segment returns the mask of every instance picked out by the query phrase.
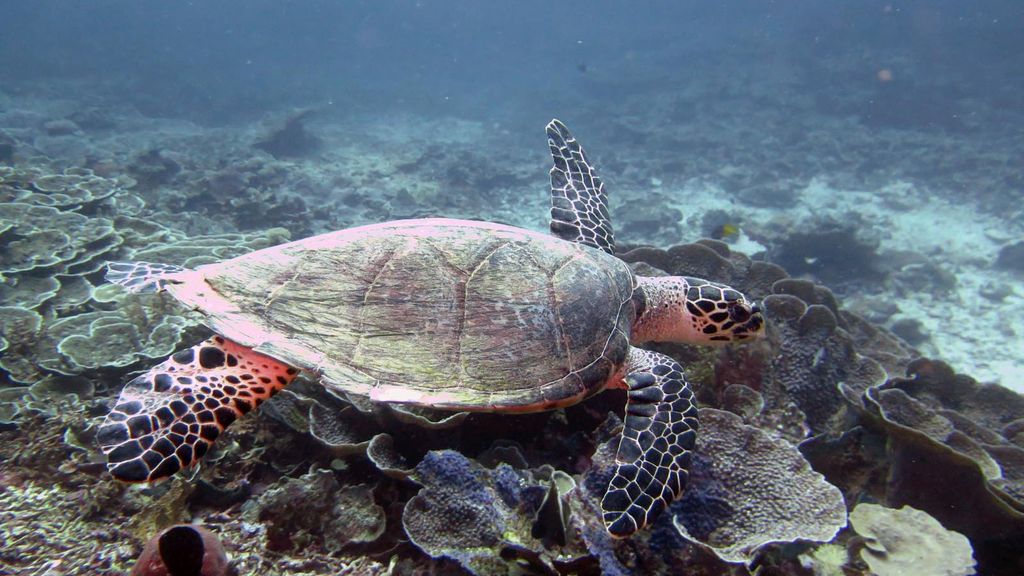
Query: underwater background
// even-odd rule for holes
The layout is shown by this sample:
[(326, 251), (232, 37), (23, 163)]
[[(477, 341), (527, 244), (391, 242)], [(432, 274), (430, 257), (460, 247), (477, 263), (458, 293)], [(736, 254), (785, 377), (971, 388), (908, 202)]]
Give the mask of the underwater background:
[[(1024, 574), (1024, 5), (1016, 1), (850, 2), (412, 2), (70, 2), (4, 2), (0, 23), (0, 574), (128, 574), (150, 539), (172, 525), (194, 523), (179, 542), (229, 559), (202, 574), (1007, 574)], [(543, 129), (553, 117), (569, 125), (606, 184), (620, 257), (644, 275), (693, 275), (731, 284), (764, 303), (769, 336), (747, 347), (656, 346), (681, 361), (701, 403), (701, 428), (688, 491), (653, 527), (626, 541), (605, 534), (597, 504), (610, 475), (625, 394), (613, 390), (565, 410), (518, 416), (412, 411), (330, 394), (310, 380), (297, 382), (225, 433), (199, 470), (152, 487), (128, 487), (109, 478), (94, 432), (126, 381), (175, 352), (211, 336), (201, 317), (159, 294), (129, 294), (102, 281), (108, 261), (150, 261), (194, 267), (320, 233), (386, 220), (434, 216), (482, 219), (547, 231), (550, 158)]]

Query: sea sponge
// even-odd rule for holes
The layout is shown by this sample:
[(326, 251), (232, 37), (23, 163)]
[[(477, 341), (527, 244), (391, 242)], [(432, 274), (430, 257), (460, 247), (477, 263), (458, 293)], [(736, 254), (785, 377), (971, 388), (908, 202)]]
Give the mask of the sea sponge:
[(230, 572), (228, 558), (219, 538), (209, 529), (194, 525), (184, 524), (170, 527), (162, 531), (147, 542), (139, 559), (131, 571), (131, 576), (227, 576)]

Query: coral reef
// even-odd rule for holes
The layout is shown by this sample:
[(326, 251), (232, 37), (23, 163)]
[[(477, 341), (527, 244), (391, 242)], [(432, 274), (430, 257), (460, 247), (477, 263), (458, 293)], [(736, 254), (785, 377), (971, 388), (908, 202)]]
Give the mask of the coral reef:
[(304, 123), (314, 111), (310, 110), (300, 110), (289, 115), (282, 126), (272, 131), (259, 141), (255, 143), (255, 147), (264, 151), (279, 159), (306, 156), (316, 151), (322, 144), (321, 139), (309, 132)]
[(0, 494), (0, 541), (5, 543), (0, 553), (0, 570), (12, 574), (47, 573), (126, 573), (135, 556), (124, 532), (113, 526), (105, 526), (83, 510), (81, 499), (91, 499), (96, 496), (84, 490), (76, 493), (51, 482), (14, 482), (6, 479)]
[(489, 471), (454, 450), (429, 452), (415, 469), (412, 479), (424, 487), (404, 507), (403, 526), (411, 541), (431, 557), (452, 559), (474, 574), (489, 574), (508, 570), (508, 562), (529, 561), (540, 563), (551, 572), (555, 562), (569, 562), (586, 556), (585, 548), (579, 540), (547, 550), (535, 533), (545, 534), (554, 529), (565, 538), (565, 526), (544, 526), (545, 522), (560, 524), (566, 520), (560, 513), (551, 518), (539, 514), (550, 490), (547, 484), (528, 471), (518, 470), (503, 462)]
[[(806, 281), (776, 277), (764, 302), (769, 329), (764, 348), (727, 354), (728, 362), (718, 361), (699, 391), (701, 401), (730, 409), (754, 425), (797, 442), (814, 467), (842, 489), (849, 502), (868, 496), (895, 505), (908, 504), (934, 515), (946, 526), (971, 538), (980, 565), (996, 574), (1011, 574), (1019, 556), (1021, 529), (1019, 474), (1022, 397), (998, 385), (980, 385), (969, 377), (957, 375), (941, 362), (917, 360), (914, 348), (893, 334), (841, 308), (838, 300), (826, 289)], [(695, 274), (711, 269), (738, 286), (752, 292), (746, 275), (722, 274), (731, 255), (719, 250), (717, 258), (691, 247), (686, 250), (697, 257), (670, 257), (683, 252), (678, 247), (665, 251), (638, 249), (623, 255), (626, 260), (638, 260), (638, 255), (669, 272)], [(941, 469), (945, 481), (939, 485), (929, 480)], [(968, 517), (958, 512), (966, 505), (976, 512)], [(907, 378), (888, 377), (906, 371)]]
[[(972, 6), (961, 14), (921, 3), (870, 8), (852, 4), (790, 20), (706, 9), (688, 24), (725, 32), (660, 43), (657, 30), (623, 52), (593, 37), (556, 55), (554, 67), (526, 71), (550, 81), (525, 85), (488, 42), (458, 51), (477, 32), (467, 25), (447, 35), (456, 85), (409, 64), (425, 55), (400, 50), (420, 32), (409, 18), (346, 21), (356, 33), (338, 35), (338, 19), (324, 19), (293, 38), (292, 14), (262, 14), (268, 29), (295, 41), (282, 50), (237, 22), (227, 52), (171, 43), (171, 52), (121, 54), (104, 67), (104, 39), (87, 18), (23, 18), (21, 36), (46, 42), (5, 55), (8, 63), (36, 63), (10, 75), (0, 92), (0, 204), (37, 209), (24, 225), (7, 213), (0, 231), (0, 573), (125, 573), (146, 539), (173, 522), (199, 521), (220, 535), (240, 574), (466, 574), (456, 534), (423, 549), (409, 541), (404, 522), (409, 502), (445, 503), (435, 455), (458, 473), (450, 488), (494, 499), (498, 477), (520, 479), (524, 516), (503, 501), (495, 507), (514, 528), (476, 559), (502, 573), (657, 573), (857, 576), (886, 570), (880, 546), (893, 561), (906, 557), (909, 527), (940, 536), (957, 530), (975, 547), (979, 574), (1024, 574), (1020, 463), (1024, 426), (1018, 395), (979, 382), (1020, 383), (1022, 235), (1021, 109), (1019, 27), (997, 6)], [(702, 233), (725, 240), (734, 224), (787, 268), (743, 258), (712, 242), (624, 253), (639, 271), (695, 274), (733, 283), (766, 302), (770, 336), (755, 346), (714, 350), (664, 347), (685, 365), (699, 397), (708, 443), (691, 484), (692, 507), (628, 542), (609, 540), (594, 519), (600, 486), (623, 396), (612, 390), (579, 406), (535, 416), (431, 415), (330, 396), (308, 382), (296, 384), (225, 434), (203, 468), (176, 484), (128, 490), (109, 481), (91, 444), (89, 422), (104, 413), (115, 389), (154, 357), (207, 334), (189, 314), (151, 297), (127, 296), (102, 285), (102, 262), (114, 258), (147, 258), (195, 265), (280, 239), (276, 225), (298, 237), (373, 221), (429, 215), (486, 218), (543, 230), (546, 209), (533, 105), (524, 105), (523, 94), (534, 104), (591, 121), (599, 169), (609, 180), (620, 239), (667, 247)], [(674, 524), (728, 522), (736, 494), (718, 499), (715, 484), (759, 476), (736, 461), (742, 453), (721, 430), (776, 449), (804, 473), (795, 451), (842, 494), (856, 524), (823, 545), (794, 541), (743, 548), (726, 564), (706, 544), (686, 540)], [(383, 509), (384, 529), (376, 539), (329, 548), (322, 530), (339, 512), (327, 502), (359, 510), (368, 503)], [(327, 67), (334, 78), (277, 82), (306, 47), (336, 47), (353, 58)], [(968, 572), (961, 541), (933, 552), (910, 570)], [(245, 123), (269, 106), (326, 103), (304, 126), (275, 113), (262, 127)], [(298, 527), (298, 546), (266, 534), (307, 512), (321, 517)], [(61, 50), (60, 33), (71, 25), (86, 29), (82, 55)], [(200, 43), (226, 29), (213, 19), (183, 33)], [(899, 538), (856, 525), (871, 509)], [(898, 520), (909, 505), (937, 521)], [(242, 507), (265, 502), (264, 519), (243, 517)], [(690, 531), (715, 545), (720, 536), (703, 524)], [(121, 27), (146, 44), (146, 25)], [(207, 74), (226, 61), (237, 74)], [(319, 507), (285, 498), (291, 489)], [(142, 74), (117, 74), (126, 65), (145, 68)], [(306, 153), (311, 132), (324, 144)], [(688, 73), (672, 73), (682, 54)], [(661, 33), (681, 37), (668, 20)]]
[(933, 576), (969, 576), (975, 573), (975, 564), (970, 543), (963, 535), (947, 530), (936, 520), (925, 512), (906, 506), (896, 510), (869, 503), (860, 503), (850, 513), (850, 525), (864, 540), (864, 546), (859, 555), (868, 564), (872, 573), (881, 576), (906, 576), (910, 575)]
[(1002, 246), (998, 253), (997, 258), (995, 263), (997, 267), (1017, 272), (1024, 272), (1024, 241), (1019, 241)]
[[(882, 428), (888, 439), (886, 460), (889, 464), (885, 485), (874, 489), (890, 505), (909, 505), (929, 513), (948, 527), (970, 538), (981, 566), (1012, 566), (1018, 551), (1024, 544), (1024, 491), (1021, 486), (1024, 448), (1020, 447), (1013, 423), (1024, 418), (1024, 398), (1000, 386), (979, 384), (969, 377), (956, 374), (944, 363), (918, 358), (907, 367), (908, 377), (891, 379), (883, 385), (866, 390), (860, 395), (844, 391), (857, 408), (865, 413), (867, 425)], [(933, 482), (935, 470), (942, 470), (943, 482)], [(957, 512), (964, 506), (973, 512), (967, 515)]]
[(11, 425), (17, 414), (41, 409), (51, 413), (66, 402), (59, 399), (71, 395), (84, 400), (92, 395), (91, 385), (83, 386), (82, 381), (101, 381), (141, 366), (144, 361), (166, 356), (206, 331), (194, 317), (159, 298), (132, 296), (102, 285), (102, 268), (107, 261), (124, 259), (163, 261), (192, 266), (236, 255), (286, 239), (287, 233), (277, 229), (257, 235), (216, 234), (190, 238), (157, 222), (132, 216), (143, 204), (131, 190), (136, 182), (130, 178), (110, 179), (80, 168), (55, 172), (37, 167), (0, 167), (0, 237), (6, 248), (0, 258), (0, 305), (4, 312), (0, 319), (0, 379), (7, 387), (0, 391), (0, 419)]
[(852, 338), (839, 324), (839, 320), (829, 307), (821, 304), (809, 304), (790, 294), (773, 294), (764, 299), (765, 310), (771, 330), (769, 338), (777, 353), (766, 359), (762, 380), (754, 388), (761, 391), (765, 398), (767, 408), (781, 408), (791, 401), (804, 415), (806, 424), (812, 434), (818, 434), (841, 426), (845, 405), (837, 389), (840, 382), (851, 389), (862, 390), (885, 381), (885, 372), (877, 362), (859, 354)]
[(773, 244), (769, 257), (795, 276), (808, 275), (821, 282), (834, 287), (876, 281), (883, 276), (882, 263), (878, 254), (878, 240), (865, 239), (862, 231), (871, 228), (858, 222), (856, 217), (852, 216), (843, 222), (828, 219), (814, 223), (808, 223), (789, 233)]
[[(197, 320), (157, 295), (129, 295), (100, 284), (106, 260), (136, 259), (197, 266), (284, 241), (289, 233), (267, 225), (309, 219), (307, 209), (267, 195), (290, 177), (280, 163), (265, 159), (207, 170), (160, 173), (171, 153), (138, 160), (134, 178), (100, 176), (86, 169), (51, 170), (43, 166), (0, 169), (0, 238), (8, 249), (0, 257), (0, 365), (5, 383), (0, 392), (0, 478), (12, 481), (0, 498), (58, 502), (50, 511), (14, 506), (9, 538), (38, 548), (24, 557), (0, 555), (14, 570), (45, 565), (61, 546), (91, 570), (125, 571), (148, 537), (184, 520), (195, 518), (216, 529), (238, 573), (469, 573), (612, 574), (686, 572), (723, 574), (806, 573), (809, 565), (864, 572), (869, 552), (845, 554), (858, 535), (841, 530), (849, 507), (864, 500), (915, 507), (971, 540), (980, 569), (994, 574), (1017, 561), (1024, 538), (1024, 457), (1024, 402), (998, 386), (982, 385), (932, 360), (912, 360), (919, 353), (899, 336), (848, 310), (832, 291), (767, 262), (753, 261), (717, 241), (624, 251), (620, 256), (644, 274), (695, 275), (725, 281), (764, 301), (769, 336), (754, 346), (708, 350), (679, 346), (658, 347), (683, 362), (699, 396), (702, 424), (687, 492), (656, 525), (628, 540), (612, 540), (600, 523), (599, 500), (610, 475), (624, 395), (613, 390), (565, 410), (520, 416), (433, 412), (338, 396), (308, 380), (295, 383), (227, 433), (193, 478), (134, 492), (107, 480), (92, 442), (91, 418), (102, 414), (113, 389), (132, 372), (206, 333)], [(189, 213), (208, 212), (234, 226), (244, 221), (260, 233), (182, 233), (145, 199)], [(69, 514), (71, 502), (84, 502), (87, 510), (55, 532), (50, 524)], [(188, 189), (170, 200), (157, 200), (157, 188), (186, 181)], [(469, 187), (482, 177), (471, 171), (449, 175)], [(28, 534), (47, 529), (58, 535), (45, 545)], [(887, 551), (901, 548), (876, 531), (870, 533)], [(974, 509), (975, 520), (950, 510)], [(928, 480), (942, 472), (942, 487)]]
[(757, 556), (758, 549), (770, 543), (805, 540), (825, 542), (831, 540), (846, 523), (846, 509), (841, 492), (811, 468), (795, 447), (784, 440), (772, 437), (757, 428), (743, 424), (741, 418), (728, 412), (705, 408), (700, 415), (701, 429), (689, 492), (673, 507), (675, 526), (686, 539), (707, 544), (722, 560), (751, 564)]
[(256, 499), (249, 502), (243, 507), (243, 517), (255, 525), (261, 524), (265, 546), (270, 550), (283, 551), (297, 551), (315, 544), (330, 552), (337, 552), (347, 545), (372, 542), (383, 534), (385, 526), (385, 512), (374, 500), (372, 486), (362, 485), (340, 486), (331, 470), (315, 470), (297, 478), (283, 478)]

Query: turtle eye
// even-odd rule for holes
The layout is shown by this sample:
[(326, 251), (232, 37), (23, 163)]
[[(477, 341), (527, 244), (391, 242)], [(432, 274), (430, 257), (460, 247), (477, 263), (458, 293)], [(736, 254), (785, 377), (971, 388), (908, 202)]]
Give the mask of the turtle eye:
[(731, 320), (736, 323), (743, 323), (750, 319), (752, 312), (751, 308), (747, 304), (739, 302), (733, 302), (729, 308), (730, 321)]

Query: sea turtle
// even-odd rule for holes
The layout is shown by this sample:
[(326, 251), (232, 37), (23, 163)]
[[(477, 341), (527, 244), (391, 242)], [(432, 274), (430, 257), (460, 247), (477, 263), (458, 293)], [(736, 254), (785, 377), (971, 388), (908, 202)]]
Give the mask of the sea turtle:
[(572, 405), (608, 387), (627, 387), (628, 393), (614, 476), (601, 502), (606, 529), (616, 537), (628, 536), (646, 525), (683, 491), (697, 431), (697, 407), (680, 365), (668, 356), (633, 346), (648, 341), (719, 343), (749, 340), (761, 334), (765, 322), (757, 306), (729, 286), (690, 277), (640, 277), (614, 255), (614, 237), (603, 186), (574, 137), (555, 119), (546, 127), (551, 154), (551, 235), (495, 223), (452, 219), (401, 220), (343, 230), (272, 247), (193, 270), (149, 263), (110, 263), (107, 278), (134, 291), (163, 291), (203, 314), (215, 337), (172, 356), (127, 384), (97, 433), (112, 475), (124, 481), (152, 482), (194, 465), (226, 427), (288, 384), (302, 371), (328, 387), (382, 401), (468, 411), (531, 412)]

